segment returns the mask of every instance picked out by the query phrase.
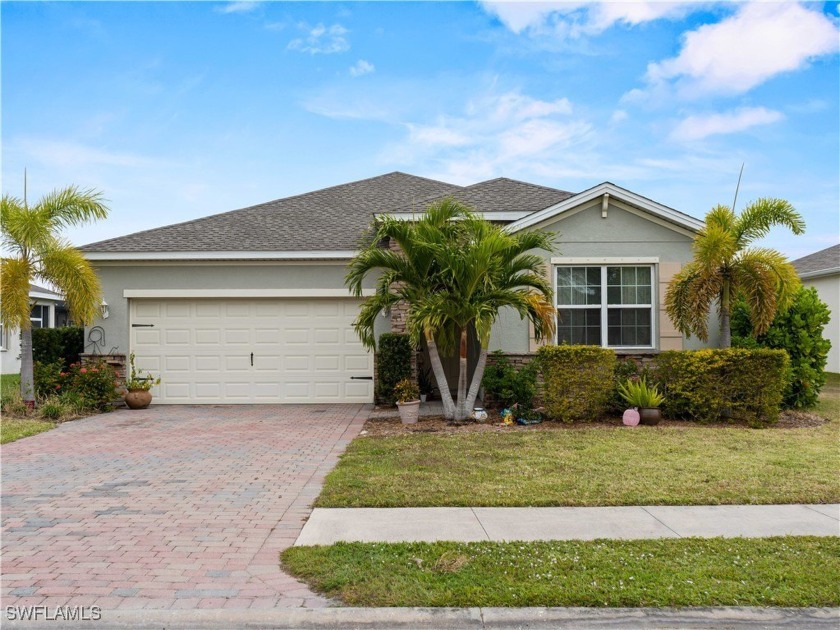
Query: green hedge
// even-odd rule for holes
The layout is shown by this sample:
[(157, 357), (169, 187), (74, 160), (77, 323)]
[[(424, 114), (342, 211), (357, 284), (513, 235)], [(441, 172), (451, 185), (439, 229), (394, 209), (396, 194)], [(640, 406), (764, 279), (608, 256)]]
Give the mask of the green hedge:
[(591, 421), (599, 418), (606, 410), (614, 385), (614, 374), (616, 362), (616, 356), (613, 350), (592, 346), (576, 346), (563, 345), (541, 347), (538, 352), (539, 367), (543, 376), (543, 405), (548, 418), (570, 423), (577, 421)]
[(80, 355), (84, 350), (84, 330), (80, 327), (65, 326), (67, 327), (32, 329), (33, 361), (45, 364), (52, 364), (60, 361), (65, 368), (80, 361)]
[(533, 361), (517, 369), (505, 355), (502, 351), (496, 351), (491, 354), (491, 359), (486, 367), (482, 382), (485, 392), (485, 403), (489, 401), (504, 408), (510, 408), (513, 404), (518, 404), (519, 408), (528, 410), (533, 408), (533, 404), (537, 391), (537, 363)]
[(654, 364), (654, 375), (665, 396), (663, 411), (667, 417), (703, 421), (733, 420), (745, 422), (751, 426), (764, 426), (777, 421), (782, 399), (782, 393), (788, 380), (789, 360), (787, 353), (781, 350), (732, 348), (689, 351), (668, 351), (657, 355)]
[(785, 407), (798, 408), (815, 406), (819, 400), (819, 394), (826, 381), (824, 370), (832, 343), (823, 337), (823, 330), (830, 321), (831, 314), (826, 304), (820, 300), (816, 289), (802, 287), (796, 294), (792, 305), (786, 311), (778, 313), (768, 331), (756, 339), (752, 337), (752, 326), (745, 302), (737, 302), (733, 310), (732, 321), (733, 346), (748, 348), (762, 347), (786, 350), (791, 361), (790, 381), (785, 389), (783, 403)]
[(379, 337), (377, 357), (377, 373), (376, 396), (379, 401), (391, 405), (395, 404), (394, 387), (399, 381), (411, 378), (411, 358), (413, 349), (408, 335), (397, 333), (384, 333)]

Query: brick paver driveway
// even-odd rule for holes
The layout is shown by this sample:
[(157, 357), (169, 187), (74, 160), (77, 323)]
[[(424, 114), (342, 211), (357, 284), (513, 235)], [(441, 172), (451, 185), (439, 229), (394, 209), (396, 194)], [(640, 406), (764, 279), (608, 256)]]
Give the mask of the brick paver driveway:
[(4, 605), (100, 605), (103, 612), (117, 608), (233, 608), (324, 605), (328, 603), (279, 569), (278, 553), (294, 542), (328, 471), (367, 418), (368, 408), (362, 405), (157, 406), (143, 411), (121, 411), (80, 420), (2, 447), (2, 589)]

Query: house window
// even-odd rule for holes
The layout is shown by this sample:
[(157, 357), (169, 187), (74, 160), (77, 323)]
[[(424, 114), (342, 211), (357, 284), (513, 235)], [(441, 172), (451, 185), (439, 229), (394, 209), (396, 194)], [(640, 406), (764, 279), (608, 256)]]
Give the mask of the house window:
[(48, 305), (35, 305), (31, 311), (30, 317), (33, 328), (50, 328), (50, 310)]
[(588, 265), (584, 266), (556, 266), (557, 343), (596, 345), (617, 348), (654, 348), (653, 276), (653, 265)]
[(6, 348), (7, 332), (5, 328), (6, 327), (0, 326), (0, 350), (5, 350)]

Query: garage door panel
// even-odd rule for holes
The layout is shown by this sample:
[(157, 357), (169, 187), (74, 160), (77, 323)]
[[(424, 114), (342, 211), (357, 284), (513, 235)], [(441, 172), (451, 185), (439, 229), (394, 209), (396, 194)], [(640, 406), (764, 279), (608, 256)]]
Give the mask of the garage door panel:
[[(162, 378), (163, 384), (152, 390), (158, 403), (335, 402), (371, 402), (373, 394), (373, 357), (361, 344), (351, 326), (358, 312), (359, 300), (308, 300), (276, 299), (254, 300), (150, 300), (132, 299), (130, 305), (132, 323), (142, 323), (144, 327), (131, 327), (131, 349), (137, 354), (137, 367)], [(362, 376), (366, 380), (352, 380), (350, 376)]]

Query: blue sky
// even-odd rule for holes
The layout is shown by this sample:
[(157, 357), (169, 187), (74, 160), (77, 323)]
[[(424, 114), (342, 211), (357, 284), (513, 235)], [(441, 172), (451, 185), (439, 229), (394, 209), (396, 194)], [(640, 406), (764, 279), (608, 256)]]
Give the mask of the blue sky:
[(249, 205), (395, 170), (466, 184), (502, 175), (578, 192), (606, 179), (698, 217), (717, 203), (731, 203), (740, 165), (746, 163), (739, 204), (762, 195), (791, 200), (806, 218), (809, 230), (803, 238), (776, 231), (766, 242), (795, 258), (838, 242), (840, 232), (838, 3), (428, 3), (2, 2), (2, 192), (22, 196), (24, 167), (28, 168), (30, 198), (69, 183), (104, 190), (113, 210), (109, 220), (68, 234), (78, 244)]

